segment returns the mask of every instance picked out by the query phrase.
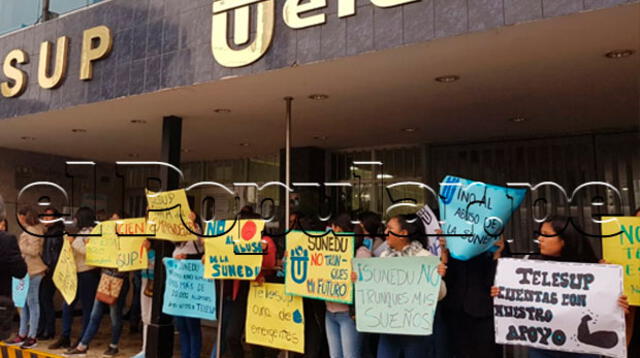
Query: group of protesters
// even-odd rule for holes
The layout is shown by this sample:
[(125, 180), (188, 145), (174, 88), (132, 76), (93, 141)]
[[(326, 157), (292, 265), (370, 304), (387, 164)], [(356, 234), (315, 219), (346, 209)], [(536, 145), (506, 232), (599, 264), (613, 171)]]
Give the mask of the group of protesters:
[[(505, 347), (495, 343), (493, 300), (501, 291), (493, 285), (498, 258), (512, 256), (504, 239), (497, 240), (495, 248), (465, 261), (450, 257), (444, 238), (427, 234), (419, 218), (415, 214), (393, 216), (383, 221), (381, 216), (372, 212), (363, 212), (354, 217), (349, 214), (341, 214), (329, 221), (322, 221), (316, 216), (295, 212), (289, 218), (289, 226), (293, 229), (355, 233), (355, 258), (421, 256), (440, 256), (439, 274), (442, 278), (431, 336), (424, 336), (361, 333), (356, 330), (354, 305), (303, 298), (305, 329), (305, 357), (349, 358), (354, 357), (404, 358), (418, 357), (503, 357)], [(81, 207), (74, 215), (74, 235), (64, 236), (70, 230), (58, 219), (62, 216), (52, 207), (40, 213), (31, 207), (20, 208), (17, 215), (22, 234), (17, 239), (6, 232), (8, 224), (4, 202), (0, 199), (0, 314), (11, 314), (11, 278), (30, 277), (26, 301), (20, 312), (19, 331), (4, 343), (33, 349), (40, 340), (54, 340), (49, 349), (65, 349), (63, 356), (84, 357), (101, 325), (104, 311), (109, 310), (111, 323), (111, 342), (102, 356), (109, 357), (118, 355), (129, 291), (133, 291), (129, 316), (134, 331), (142, 327), (142, 350), (134, 357), (144, 357), (151, 314), (155, 259), (155, 254), (150, 241), (145, 241), (149, 260), (147, 269), (134, 272), (120, 272), (116, 269), (96, 268), (86, 264), (86, 246), (98, 218), (91, 208)], [(241, 358), (250, 350), (252, 357), (276, 357), (280, 352), (273, 348), (244, 344), (243, 337), (250, 285), (267, 282), (284, 283), (282, 271), (287, 259), (286, 254), (282, 254), (283, 237), (264, 232), (262, 236), (263, 260), (261, 272), (254, 282), (237, 280), (222, 280), (217, 287), (224, 286), (223, 295), (217, 297), (224, 307), (218, 327), (222, 338), (211, 354)], [(568, 217), (551, 217), (539, 225), (539, 251), (527, 258), (543, 260), (588, 263), (602, 262), (575, 225), (567, 225)], [(52, 276), (65, 239), (73, 250), (77, 274), (77, 297), (71, 304), (64, 303), (62, 310), (62, 333), (56, 337), (55, 287)], [(195, 318), (175, 317), (174, 322), (178, 332), (182, 358), (200, 357), (204, 353), (201, 321)], [(634, 307), (630, 307), (625, 295), (618, 297), (617, 304), (627, 317), (627, 339), (630, 357), (640, 356), (638, 332), (633, 332), (633, 322), (638, 320)], [(203, 238), (176, 244), (173, 253), (175, 259), (201, 259), (204, 252)], [(598, 357), (590, 354), (563, 352), (529, 348), (528, 357)], [(79, 301), (82, 313), (81, 328), (74, 341), (71, 336), (75, 306)], [(100, 298), (98, 285), (104, 280), (118, 283), (118, 292)], [(239, 212), (238, 219), (261, 219), (250, 206)], [(190, 219), (196, 231), (202, 233), (198, 216), (193, 211)], [(123, 219), (125, 214), (115, 212), (109, 219)], [(8, 319), (0, 321), (5, 332)], [(640, 208), (634, 214), (640, 217)]]

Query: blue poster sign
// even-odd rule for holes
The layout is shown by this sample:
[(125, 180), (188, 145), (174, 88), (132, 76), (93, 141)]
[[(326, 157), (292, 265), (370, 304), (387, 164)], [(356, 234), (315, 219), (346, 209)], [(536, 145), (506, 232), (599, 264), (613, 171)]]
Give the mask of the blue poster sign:
[(510, 188), (482, 183), (453, 176), (446, 176), (440, 186), (439, 208), (443, 234), (452, 236), (446, 236), (446, 244), (451, 256), (456, 259), (466, 261), (492, 248), (503, 232), (512, 214), (521, 204), (526, 194), (527, 189), (519, 188)]
[(212, 320), (216, 320), (216, 304), (215, 285), (214, 281), (203, 278), (204, 270), (203, 263), (199, 260), (181, 260), (166, 258), (163, 261), (167, 271), (166, 284), (164, 295), (163, 312), (168, 315)]

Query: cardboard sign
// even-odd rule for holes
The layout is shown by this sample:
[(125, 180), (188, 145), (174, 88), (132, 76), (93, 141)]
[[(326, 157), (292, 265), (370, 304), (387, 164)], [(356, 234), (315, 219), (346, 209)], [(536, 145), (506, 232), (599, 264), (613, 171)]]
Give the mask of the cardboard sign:
[(16, 307), (22, 308), (25, 306), (28, 293), (30, 280), (28, 273), (23, 279), (12, 278), (12, 299)]
[(446, 176), (441, 184), (440, 189), (439, 206), (443, 233), (447, 235), (462, 235), (460, 236), (447, 236), (446, 244), (451, 256), (456, 259), (466, 261), (492, 248), (503, 232), (512, 214), (521, 204), (526, 194), (526, 189), (516, 188), (509, 188), (486, 184), (452, 176)]
[(116, 221), (104, 221), (95, 226), (91, 232), (91, 235), (100, 235), (98, 236), (89, 236), (86, 245), (86, 256), (85, 260), (87, 265), (98, 267), (111, 268), (117, 268), (118, 248), (118, 239), (116, 233)]
[(201, 260), (178, 260), (170, 258), (165, 258), (163, 262), (166, 268), (167, 275), (163, 306), (163, 312), (168, 315), (184, 317), (199, 318), (209, 320), (216, 320), (216, 304), (215, 281), (211, 280), (207, 280), (203, 278), (203, 266)]
[(146, 191), (146, 195), (149, 209), (148, 220), (149, 229), (155, 234), (153, 238), (174, 241), (187, 241), (196, 240), (195, 229), (190, 219), (191, 211), (188, 202), (185, 190), (180, 190), (170, 191), (157, 193)]
[(209, 222), (205, 229), (205, 236), (219, 235), (228, 231), (225, 235), (205, 238), (205, 264), (204, 277), (210, 279), (225, 279), (254, 280), (260, 272), (263, 256), (261, 234), (264, 229), (264, 220), (241, 220), (236, 222), (234, 227), (234, 221), (221, 221)]
[[(304, 232), (294, 231), (287, 235), (286, 248), (288, 255), (286, 266), (285, 286), (287, 294), (351, 304), (353, 299), (353, 285), (351, 281), (351, 264), (354, 253), (354, 247), (355, 241), (353, 236), (345, 236), (349, 234), (343, 232), (340, 236), (332, 234), (317, 237), (307, 236)], [(309, 234), (316, 235), (323, 234), (316, 232)]]
[(144, 269), (148, 268), (148, 257), (146, 249), (143, 244), (147, 237), (135, 235), (143, 235), (147, 233), (147, 227), (145, 218), (134, 218), (132, 219), (118, 220), (115, 224), (118, 237), (118, 247), (116, 264), (119, 271), (132, 271)]
[[(622, 265), (623, 271), (624, 291), (631, 305), (640, 306), (640, 217), (602, 217), (602, 232), (602, 243), (603, 257), (608, 263)], [(620, 235), (610, 236), (619, 233)]]
[(441, 284), (441, 277), (436, 270), (441, 261), (435, 256), (422, 257), (357, 258), (353, 260), (354, 268), (358, 278), (355, 284), (356, 324), (359, 332), (407, 335), (431, 335), (435, 311)]
[(246, 339), (247, 343), (296, 352), (304, 354), (304, 322), (303, 303), (301, 297), (291, 296), (286, 296), (284, 285), (280, 284), (266, 283), (260, 286), (252, 285), (249, 292), (245, 330)]
[(568, 263), (547, 261), (508, 259), (499, 259), (498, 264), (495, 285), (499, 287), (501, 292), (494, 300), (495, 335), (496, 343), (529, 346), (548, 350), (595, 354), (622, 358), (626, 357), (625, 318), (624, 313), (617, 301), (623, 292), (622, 277), (622, 267), (615, 265)]
[(72, 248), (67, 236), (65, 236), (63, 246), (53, 274), (53, 281), (55, 285), (60, 292), (67, 304), (71, 304), (75, 299), (77, 291), (77, 270)]
[(436, 231), (441, 229), (439, 224), (438, 219), (429, 206), (425, 205), (424, 207), (419, 210), (416, 214), (421, 220), (427, 235), (428, 247), (425, 248), (430, 251), (433, 255), (437, 256), (441, 256), (441, 251), (440, 242), (437, 235)]

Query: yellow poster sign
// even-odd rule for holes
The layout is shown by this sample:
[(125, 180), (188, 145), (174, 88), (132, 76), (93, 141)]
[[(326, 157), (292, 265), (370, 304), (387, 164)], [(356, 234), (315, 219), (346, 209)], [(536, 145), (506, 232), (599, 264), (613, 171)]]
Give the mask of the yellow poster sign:
[(191, 211), (188, 202), (185, 189), (157, 193), (146, 191), (146, 195), (149, 209), (148, 220), (148, 224), (151, 232), (155, 233), (154, 238), (173, 241), (185, 241), (196, 240), (195, 230), (190, 219)]
[[(623, 271), (624, 291), (628, 298), (630, 304), (636, 306), (640, 306), (640, 217), (603, 217), (601, 221), (609, 221), (602, 224), (602, 240), (603, 258), (609, 263), (623, 265)], [(610, 235), (616, 236), (606, 237)]]
[[(286, 251), (288, 255), (286, 266), (286, 276), (285, 281), (287, 294), (307, 297), (350, 304), (353, 298), (353, 285), (351, 280), (352, 260), (354, 253), (354, 237), (343, 233), (339, 235), (329, 234), (322, 236), (308, 236), (302, 232), (295, 231), (287, 234), (286, 245)], [(309, 233), (313, 235), (320, 235), (323, 233)]]
[(146, 234), (146, 222), (145, 218), (134, 218), (132, 219), (118, 220), (116, 223), (116, 230), (118, 237), (118, 247), (116, 263), (119, 271), (131, 271), (145, 269), (148, 267), (148, 262), (147, 251), (143, 244), (147, 236), (136, 236)]
[(236, 222), (232, 221), (219, 221), (209, 222), (205, 229), (205, 236), (219, 235), (228, 231), (225, 235), (214, 237), (205, 237), (205, 266), (204, 277), (208, 279), (227, 279), (254, 280), (258, 275), (262, 266), (263, 252), (261, 242), (261, 235), (265, 224), (263, 220), (241, 220)]
[(284, 285), (280, 284), (265, 283), (264, 285), (252, 285), (248, 296), (245, 332), (247, 343), (296, 352), (304, 354), (304, 324), (303, 303), (301, 297), (285, 295)]
[(90, 235), (100, 235), (98, 236), (90, 236), (86, 245), (86, 264), (92, 266), (110, 268), (117, 268), (117, 263), (118, 245), (117, 236), (115, 230), (116, 225), (114, 221), (104, 221), (95, 226)]
[(74, 301), (77, 291), (77, 273), (75, 261), (71, 245), (69, 242), (67, 237), (65, 237), (62, 249), (56, 266), (53, 275), (53, 281), (55, 285), (60, 292), (67, 303), (70, 304)]

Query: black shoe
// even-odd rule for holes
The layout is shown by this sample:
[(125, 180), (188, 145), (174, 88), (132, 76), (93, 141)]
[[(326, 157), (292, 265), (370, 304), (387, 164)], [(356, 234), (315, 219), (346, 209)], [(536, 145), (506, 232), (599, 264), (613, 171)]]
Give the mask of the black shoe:
[(77, 348), (72, 348), (62, 354), (62, 356), (67, 357), (86, 357), (87, 353), (87, 350), (80, 350), (76, 347)]
[(22, 349), (31, 349), (36, 347), (37, 345), (37, 340), (36, 338), (28, 337), (20, 347)]
[(119, 350), (117, 347), (113, 347), (110, 345), (107, 350), (103, 353), (102, 357), (112, 357), (116, 356), (119, 352)]
[(65, 337), (61, 336), (57, 341), (50, 345), (49, 345), (48, 349), (55, 350), (57, 349), (68, 348), (71, 346), (69, 337)]

